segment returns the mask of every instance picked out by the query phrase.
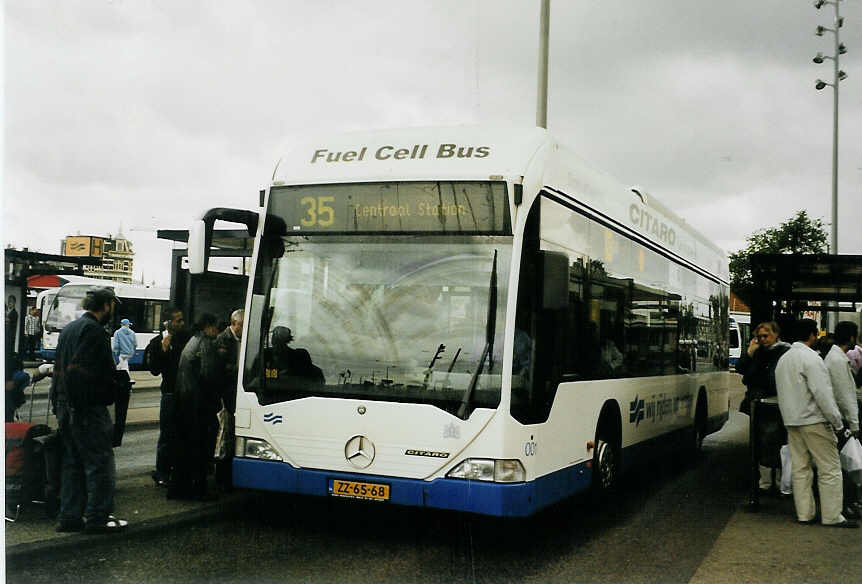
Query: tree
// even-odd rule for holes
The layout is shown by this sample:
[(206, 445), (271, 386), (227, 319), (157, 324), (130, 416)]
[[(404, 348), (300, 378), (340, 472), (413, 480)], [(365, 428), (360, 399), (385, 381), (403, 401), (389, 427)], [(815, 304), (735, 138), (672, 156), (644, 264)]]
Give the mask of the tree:
[(743, 302), (750, 304), (754, 286), (751, 270), (751, 256), (758, 253), (769, 254), (789, 254), (822, 253), (827, 251), (827, 235), (822, 219), (811, 219), (803, 209), (788, 220), (777, 227), (758, 230), (746, 238), (746, 247), (729, 255), (729, 266), (731, 278), (731, 289)]

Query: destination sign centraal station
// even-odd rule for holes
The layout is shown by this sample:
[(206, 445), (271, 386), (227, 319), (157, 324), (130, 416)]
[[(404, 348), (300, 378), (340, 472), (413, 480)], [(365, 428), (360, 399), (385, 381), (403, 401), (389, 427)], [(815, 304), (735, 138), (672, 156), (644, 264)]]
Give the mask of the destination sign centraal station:
[(402, 181), (394, 182), (332, 184), (273, 188), (271, 198), (273, 211), (285, 219), (288, 233), (319, 232), (337, 233), (356, 232), (445, 232), (471, 234), (511, 234), (511, 228), (505, 183), (501, 181)]

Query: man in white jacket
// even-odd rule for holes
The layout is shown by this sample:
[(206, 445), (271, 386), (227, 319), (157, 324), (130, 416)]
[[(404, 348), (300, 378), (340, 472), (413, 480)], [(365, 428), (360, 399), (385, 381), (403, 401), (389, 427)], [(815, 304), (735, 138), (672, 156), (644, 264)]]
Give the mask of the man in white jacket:
[(823, 525), (837, 527), (859, 527), (858, 523), (842, 516), (843, 491), (837, 435), (843, 437), (847, 434), (836, 402), (826, 366), (817, 353), (811, 347), (817, 339), (817, 325), (812, 319), (804, 319), (795, 324), (792, 347), (779, 359), (775, 373), (779, 406), (788, 434), (788, 441), (792, 462), (793, 497), (799, 522), (808, 524), (816, 522), (816, 507), (812, 490), (812, 458), (818, 470), (818, 484), (821, 503), (821, 521)]
[[(860, 427), (859, 420), (859, 407), (856, 395), (855, 382), (847, 352), (855, 346), (858, 336), (858, 326), (853, 321), (840, 321), (835, 328), (835, 343), (825, 357), (824, 362), (828, 370), (836, 401), (843, 419), (849, 426), (851, 432), (858, 436)], [(843, 514), (847, 517), (859, 518), (860, 505), (856, 499), (855, 484), (844, 474), (844, 509)]]

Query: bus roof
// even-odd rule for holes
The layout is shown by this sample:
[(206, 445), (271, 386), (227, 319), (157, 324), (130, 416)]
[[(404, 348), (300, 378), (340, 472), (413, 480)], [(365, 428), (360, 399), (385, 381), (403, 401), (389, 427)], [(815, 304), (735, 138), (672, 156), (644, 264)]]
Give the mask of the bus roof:
[[(168, 300), (170, 296), (170, 289), (166, 287), (149, 286), (140, 284), (132, 284), (124, 283), (108, 280), (75, 276), (63, 276), (62, 278), (67, 281), (63, 286), (76, 286), (80, 285), (89, 286), (109, 287), (113, 289), (116, 295), (120, 298), (134, 298), (160, 300)], [(60, 288), (54, 288), (55, 291)]]
[(523, 180), (525, 200), (542, 189), (556, 190), (569, 196), (615, 223), (621, 229), (647, 239), (726, 281), (729, 277), (727, 254), (643, 189), (631, 187), (596, 169), (559, 142), (545, 128), (504, 126), (486, 126), (423, 127), (351, 133), (297, 140), (290, 152), (278, 162), (272, 177), (272, 186), (323, 184), (354, 182), (446, 180)]

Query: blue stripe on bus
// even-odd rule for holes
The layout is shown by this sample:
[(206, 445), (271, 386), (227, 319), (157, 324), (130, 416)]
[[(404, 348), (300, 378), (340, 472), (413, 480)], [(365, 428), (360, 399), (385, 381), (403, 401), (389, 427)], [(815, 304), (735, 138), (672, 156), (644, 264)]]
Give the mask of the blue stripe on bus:
[(428, 507), (503, 517), (525, 517), (589, 487), (592, 472), (583, 463), (547, 475), (530, 482), (508, 484), (441, 478), (430, 481), (295, 468), (286, 463), (243, 458), (233, 458), (233, 483), (239, 488), (321, 496), (329, 495), (329, 480), (336, 479), (386, 484), (391, 486), (391, 502), (398, 505)]
[[(503, 517), (526, 517), (578, 493), (588, 490), (591, 485), (592, 471), (585, 462), (546, 475), (529, 482), (508, 484), (441, 478), (430, 481), (295, 468), (286, 463), (244, 458), (233, 458), (233, 482), (236, 487), (249, 489), (319, 496), (329, 496), (329, 481), (335, 479), (387, 484), (391, 486), (391, 502), (400, 505), (437, 508)], [(683, 440), (690, 439), (692, 427), (688, 427), (624, 448), (622, 458), (623, 472), (648, 461)], [(726, 411), (707, 420), (707, 434), (719, 430), (729, 418)]]

